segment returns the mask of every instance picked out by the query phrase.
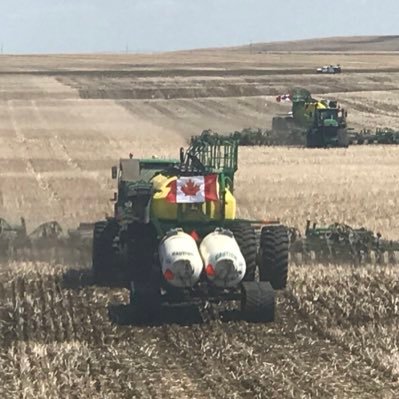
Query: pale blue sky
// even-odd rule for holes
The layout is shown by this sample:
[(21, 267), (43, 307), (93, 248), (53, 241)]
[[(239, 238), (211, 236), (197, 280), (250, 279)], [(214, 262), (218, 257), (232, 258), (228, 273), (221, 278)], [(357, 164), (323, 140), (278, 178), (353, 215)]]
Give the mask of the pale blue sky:
[(246, 44), (251, 41), (258, 42), (344, 35), (393, 35), (399, 33), (399, 0), (336, 0), (330, 1), (316, 0), (0, 0), (0, 40), (6, 53), (88, 52), (115, 51), (124, 51), (127, 43), (130, 51), (157, 51)]

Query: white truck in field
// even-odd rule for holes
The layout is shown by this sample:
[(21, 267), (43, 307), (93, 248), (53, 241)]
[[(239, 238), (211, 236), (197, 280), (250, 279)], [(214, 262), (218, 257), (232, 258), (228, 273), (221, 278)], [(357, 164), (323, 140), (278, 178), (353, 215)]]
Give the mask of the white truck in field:
[(336, 65), (323, 66), (318, 68), (317, 69), (317, 73), (323, 73), (332, 74), (341, 73), (342, 71), (341, 66), (338, 64)]

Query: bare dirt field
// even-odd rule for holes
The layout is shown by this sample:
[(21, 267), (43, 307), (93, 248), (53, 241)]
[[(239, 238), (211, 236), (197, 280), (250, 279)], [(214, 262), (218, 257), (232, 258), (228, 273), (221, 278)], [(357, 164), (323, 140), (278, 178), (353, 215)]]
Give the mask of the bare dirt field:
[[(399, 386), (399, 269), (395, 267), (351, 269), (334, 265), (292, 266), (287, 291), (279, 294), (276, 323), (257, 326), (236, 320), (213, 320), (204, 310), (200, 321), (183, 314), (158, 327), (135, 327), (111, 323), (108, 313), (110, 307), (128, 302), (127, 290), (95, 287), (87, 283), (85, 265), (55, 265), (40, 263), (11, 263), (0, 268), (0, 398), (200, 398), (398, 398)], [(25, 215), (29, 230), (44, 221), (56, 219), (65, 227), (75, 227), (79, 222), (95, 220), (112, 211), (111, 199), (113, 188), (109, 167), (130, 152), (137, 156), (177, 156), (179, 147), (187, 145), (187, 138), (209, 127), (222, 133), (247, 127), (269, 127), (273, 114), (288, 111), (273, 98), (293, 86), (305, 86), (315, 95), (333, 94), (348, 108), (350, 124), (355, 127), (399, 127), (399, 59), (397, 54), (341, 54), (250, 53), (245, 50), (204, 51), (154, 55), (28, 56), (0, 58), (0, 215), (13, 223)], [(356, 147), (347, 149), (313, 150), (294, 148), (240, 148), (236, 188), (240, 216), (255, 218), (280, 218), (284, 223), (302, 228), (307, 218), (327, 223), (338, 221), (379, 230), (387, 237), (399, 238), (398, 206), (399, 148), (391, 146)], [(350, 70), (338, 76), (321, 76), (310, 73), (316, 66), (339, 62)]]

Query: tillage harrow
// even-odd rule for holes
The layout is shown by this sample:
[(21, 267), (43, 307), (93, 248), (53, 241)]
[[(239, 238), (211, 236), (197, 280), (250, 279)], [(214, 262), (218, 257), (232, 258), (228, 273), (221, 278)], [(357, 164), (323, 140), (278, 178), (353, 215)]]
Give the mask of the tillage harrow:
[[(328, 226), (319, 227), (316, 223), (307, 222), (304, 232), (295, 227), (289, 227), (289, 250), (290, 262), (298, 264), (317, 263), (368, 264), (399, 264), (399, 241), (383, 239), (380, 233), (375, 233), (364, 228), (353, 228), (345, 224), (335, 223)], [(18, 225), (12, 225), (0, 217), (0, 261), (10, 261), (14, 260), (37, 261), (71, 262), (83, 264), (89, 264), (91, 260), (94, 223), (81, 223), (77, 229), (69, 229), (65, 231), (58, 222), (54, 221), (44, 223), (28, 234), (24, 217)]]
[[(245, 128), (245, 129), (228, 134), (227, 136), (238, 141), (241, 146), (305, 146), (305, 136), (300, 129), (291, 129), (289, 133), (283, 134), (278, 134), (272, 130), (256, 128)], [(367, 129), (363, 129), (358, 132), (348, 128), (348, 142), (349, 146), (356, 145), (399, 145), (399, 131), (389, 128), (378, 128), (374, 131)], [(205, 130), (202, 134), (216, 134), (209, 130)], [(199, 136), (193, 136), (191, 140), (192, 142)]]
[(21, 218), (19, 225), (13, 225), (9, 223), (4, 219), (0, 217), (0, 261), (6, 261), (15, 260), (38, 261), (77, 262), (89, 262), (91, 257), (92, 236), (93, 224), (87, 223), (81, 223), (77, 229), (71, 229), (64, 231), (60, 224), (56, 221), (45, 222), (28, 234), (25, 219)]
[(393, 129), (385, 127), (386, 128), (378, 128), (373, 132), (369, 129), (364, 129), (359, 132), (351, 132), (349, 135), (349, 145), (360, 144), (399, 144), (399, 131), (396, 131)]
[(311, 224), (311, 222), (307, 221), (304, 235), (296, 228), (289, 228), (290, 244), (290, 257), (292, 262), (297, 263), (307, 263), (311, 262), (326, 263), (347, 263), (356, 265), (369, 263), (374, 264), (395, 264), (399, 263), (399, 241), (395, 241), (383, 239), (380, 233), (375, 233), (364, 228), (353, 228), (345, 224), (335, 223), (325, 227), (317, 227), (316, 223)]

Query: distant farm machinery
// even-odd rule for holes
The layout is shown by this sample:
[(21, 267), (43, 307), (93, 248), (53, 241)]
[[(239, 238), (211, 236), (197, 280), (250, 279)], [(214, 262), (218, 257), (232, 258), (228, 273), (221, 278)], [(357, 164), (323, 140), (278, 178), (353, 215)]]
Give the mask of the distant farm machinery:
[(283, 114), (272, 118), (272, 131), (275, 135), (290, 138), (294, 132), (300, 132), (303, 138), (304, 145), (309, 148), (348, 147), (349, 143), (347, 124), (346, 118), (348, 113), (340, 106), (336, 100), (328, 99), (324, 99), (318, 100), (312, 97), (311, 93), (307, 90), (302, 88), (294, 88), (287, 94), (276, 96), (276, 102), (288, 101), (292, 104), (291, 111), (287, 114)]
[(386, 128), (377, 128), (374, 132), (369, 129), (364, 129), (359, 132), (351, 132), (349, 135), (349, 144), (352, 145), (358, 144), (359, 145), (363, 144), (367, 145), (378, 144), (399, 144), (399, 131), (390, 128), (384, 127)]
[(24, 260), (29, 261), (49, 261), (68, 262), (72, 261), (81, 262), (89, 261), (91, 255), (92, 235), (93, 224), (83, 223), (76, 229), (71, 229), (64, 231), (60, 224), (56, 221), (45, 222), (28, 234), (25, 219), (22, 217), (19, 225), (14, 225), (9, 223), (4, 219), (0, 217), (0, 261)]
[(311, 222), (307, 221), (304, 235), (296, 228), (289, 229), (290, 241), (290, 258), (293, 263), (307, 263), (312, 262), (323, 263), (354, 264), (352, 265), (369, 264), (399, 264), (399, 241), (395, 241), (383, 239), (380, 233), (375, 233), (364, 228), (353, 228), (345, 224), (335, 223), (325, 227), (317, 227), (316, 223), (311, 224)]
[[(237, 141), (241, 146), (300, 146), (310, 148), (322, 148), (341, 147), (346, 148), (351, 145), (370, 145), (374, 144), (395, 145), (399, 144), (399, 131), (388, 127), (378, 128), (374, 131), (368, 128), (364, 128), (359, 131), (347, 126), (347, 112), (335, 99), (315, 99), (308, 90), (301, 88), (293, 88), (289, 93), (277, 96), (276, 101), (280, 103), (288, 102), (292, 104), (290, 112), (273, 116), (271, 129), (255, 128), (246, 128), (242, 130), (220, 135)], [(200, 136), (194, 136), (190, 139), (192, 143), (205, 134), (214, 136), (216, 134), (211, 130), (204, 130)]]
[[(399, 241), (388, 240), (383, 238), (380, 233), (375, 233), (364, 228), (353, 228), (347, 225), (338, 223), (320, 227), (315, 223), (307, 221), (305, 229), (302, 233), (297, 227), (289, 227), (289, 255), (291, 263), (299, 264), (318, 263), (333, 263), (357, 265), (362, 264), (399, 264)], [(19, 225), (11, 225), (4, 219), (0, 217), (0, 262), (6, 262), (14, 260), (37, 261), (72, 262), (86, 265), (90, 263), (92, 252), (93, 231), (94, 223), (81, 223), (77, 229), (69, 229), (65, 231), (58, 222), (53, 221), (42, 224), (28, 235), (24, 218), (22, 218)]]
[[(299, 129), (292, 129), (288, 134), (280, 135), (273, 131), (268, 129), (254, 128), (246, 128), (239, 131), (232, 132), (223, 135), (237, 140), (241, 146), (305, 146), (305, 134)], [(348, 129), (348, 146), (359, 145), (399, 145), (399, 131), (388, 127), (373, 129), (363, 129), (359, 131)], [(204, 130), (203, 133), (208, 134), (217, 134), (210, 130)], [(195, 140), (196, 136), (192, 136), (191, 141)]]

